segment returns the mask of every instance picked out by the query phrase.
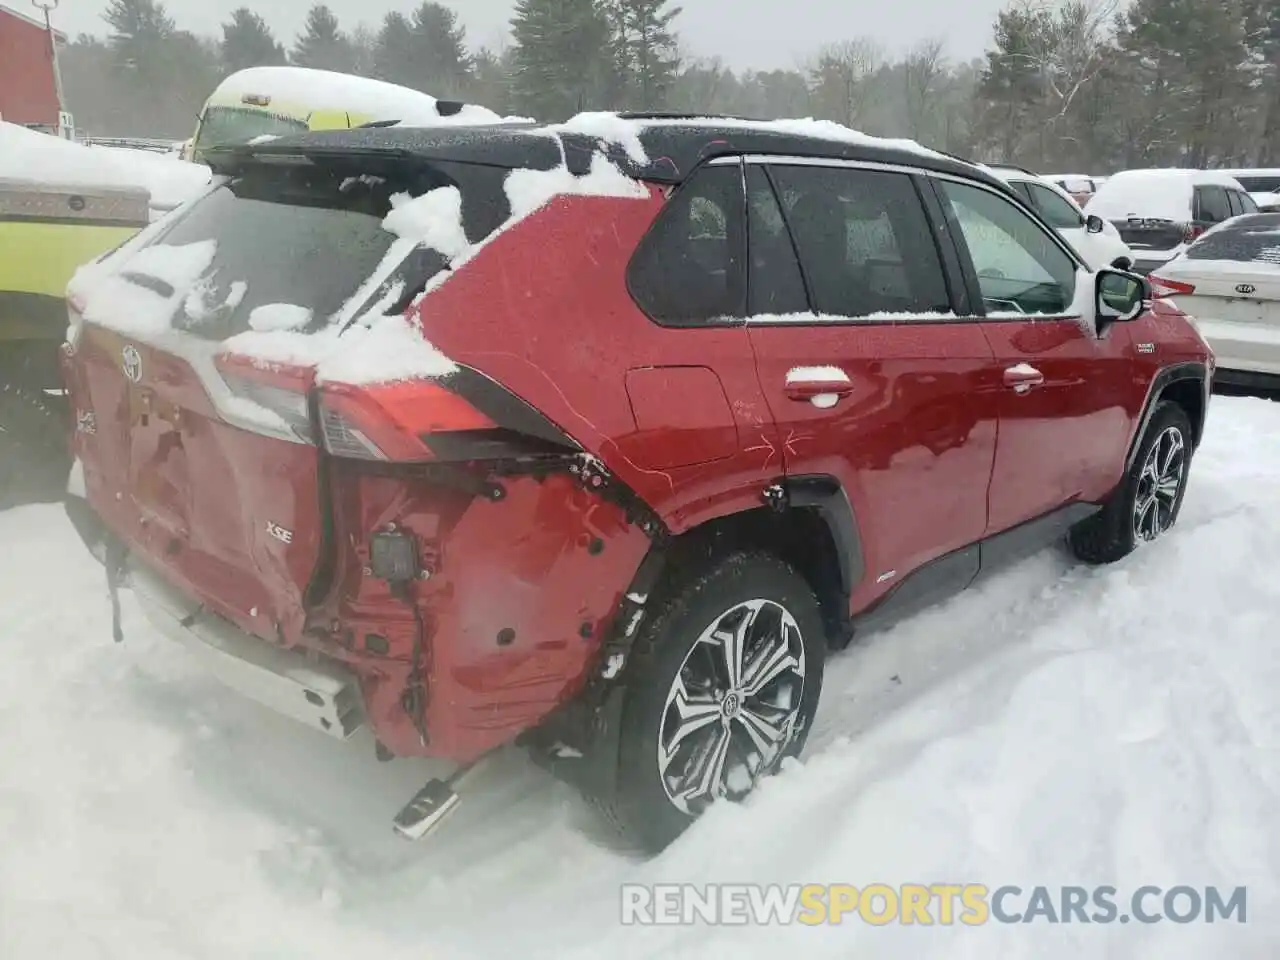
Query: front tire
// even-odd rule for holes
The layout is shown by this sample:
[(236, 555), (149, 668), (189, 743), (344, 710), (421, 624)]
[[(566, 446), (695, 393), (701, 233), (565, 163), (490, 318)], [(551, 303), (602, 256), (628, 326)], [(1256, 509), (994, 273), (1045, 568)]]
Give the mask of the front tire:
[(790, 566), (763, 552), (734, 553), (697, 578), (673, 584), (637, 640), (628, 671), (619, 753), (619, 791), (605, 812), (626, 841), (652, 853), (672, 842), (715, 800), (744, 798), (764, 776), (775, 773), (785, 758), (801, 752), (816, 710), (822, 683), (826, 640), (818, 603), (808, 583)]
[(1070, 545), (1078, 559), (1091, 564), (1107, 564), (1116, 562), (1132, 553), (1140, 543), (1157, 540), (1176, 523), (1186, 490), (1193, 451), (1192, 430), (1187, 413), (1176, 402), (1159, 402), (1144, 434), (1132, 467), (1103, 510), (1073, 528), (1070, 537)]

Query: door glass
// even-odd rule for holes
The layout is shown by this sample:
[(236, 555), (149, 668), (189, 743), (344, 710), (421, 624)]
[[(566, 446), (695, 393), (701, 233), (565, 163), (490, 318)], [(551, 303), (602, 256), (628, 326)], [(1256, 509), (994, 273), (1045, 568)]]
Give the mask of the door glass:
[(1040, 213), (1050, 225), (1056, 229), (1079, 229), (1083, 224), (1083, 218), (1078, 207), (1046, 187), (1035, 184), (1027, 184), (1033, 199)]
[(796, 314), (809, 312), (808, 298), (796, 253), (775, 194), (767, 176), (759, 166), (751, 165), (747, 170), (749, 269), (748, 282), (748, 312), (751, 316)]
[(1197, 219), (1205, 222), (1218, 223), (1230, 218), (1231, 213), (1225, 188), (1218, 186), (1204, 186), (1196, 188), (1198, 207)]
[(700, 171), (669, 201), (653, 227), (641, 242), (629, 266), (628, 285), (636, 302), (656, 323), (683, 326), (703, 325), (743, 315), (745, 289), (742, 252), (744, 247), (742, 179), (739, 165), (707, 167)]
[(1233, 196), (1236, 197), (1241, 209), (1241, 214), (1253, 213), (1258, 212), (1258, 208), (1252, 197), (1245, 193), (1240, 193), (1233, 191)]
[(987, 311), (1033, 314), (1062, 314), (1068, 310), (1074, 298), (1077, 264), (1044, 229), (1011, 202), (991, 191), (951, 181), (939, 181), (956, 217), (970, 254)]
[(816, 313), (836, 318), (950, 313), (949, 293), (929, 220), (909, 175), (846, 168), (779, 165), (772, 170), (802, 264)]

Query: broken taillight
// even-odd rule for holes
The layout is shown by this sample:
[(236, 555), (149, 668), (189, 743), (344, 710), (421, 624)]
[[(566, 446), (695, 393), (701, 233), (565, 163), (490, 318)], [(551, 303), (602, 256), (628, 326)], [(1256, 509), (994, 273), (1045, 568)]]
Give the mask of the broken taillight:
[(1194, 294), (1196, 288), (1193, 284), (1167, 279), (1151, 273), (1148, 277), (1154, 300), (1176, 296), (1185, 296)]
[[(360, 385), (328, 381), (316, 384), (314, 367), (269, 362), (224, 352), (215, 356), (215, 365), (230, 394), (214, 400), (224, 420), (251, 431), (318, 446), (339, 458), (402, 463), (524, 458), (578, 452), (581, 448), (536, 410), (475, 370), (465, 370), (445, 380), (417, 379)], [(312, 421), (311, 403), (316, 403), (318, 424)]]
[(438, 459), (428, 442), (430, 435), (493, 430), (499, 426), (464, 398), (432, 380), (411, 380), (361, 386), (327, 382), (320, 390), (320, 418), (324, 444), (329, 453), (343, 457), (408, 462)]
[(215, 401), (226, 419), (254, 432), (281, 435), (287, 430), (287, 439), (314, 445), (315, 441), (308, 408), (308, 395), (313, 382), (312, 368), (276, 363), (269, 363), (229, 353), (222, 353), (215, 356), (215, 363), (221, 378), (232, 395), (230, 403)]

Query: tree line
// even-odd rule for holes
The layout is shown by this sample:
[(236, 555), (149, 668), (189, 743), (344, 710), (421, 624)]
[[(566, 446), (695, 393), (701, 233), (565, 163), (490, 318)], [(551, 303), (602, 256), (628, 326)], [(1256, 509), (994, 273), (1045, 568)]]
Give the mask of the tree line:
[(940, 39), (926, 39), (896, 57), (866, 36), (823, 45), (794, 69), (732, 71), (718, 57), (690, 55), (678, 34), (680, 8), (668, 0), (516, 0), (508, 41), (500, 49), (470, 46), (452, 8), (430, 0), (404, 12), (391, 11), (379, 24), (344, 26), (325, 3), (316, 3), (287, 48), (258, 13), (242, 6), (222, 26), (222, 37), (202, 37), (180, 29), (159, 0), (111, 0), (106, 12), (107, 36), (79, 35), (60, 55), (66, 96), (79, 126), (91, 135), (189, 137), (204, 99), (224, 76), (244, 67), (289, 63), (376, 77), (446, 98), (478, 102), (501, 113), (558, 121), (582, 110), (615, 109), (712, 113), (761, 118), (806, 117), (833, 120), (875, 136), (907, 137), (952, 154), (1058, 172), (1107, 172), (1134, 166), (1280, 165), (1280, 0), (1134, 0), (1125, 8), (1116, 0), (1016, 0), (996, 17), (986, 55), (967, 61), (952, 60)]

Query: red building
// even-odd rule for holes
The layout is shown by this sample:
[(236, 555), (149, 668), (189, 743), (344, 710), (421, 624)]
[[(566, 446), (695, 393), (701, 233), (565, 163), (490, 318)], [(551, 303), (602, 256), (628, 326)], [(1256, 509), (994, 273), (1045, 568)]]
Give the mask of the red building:
[[(0, 120), (18, 124), (45, 124), (56, 128), (59, 120), (59, 108), (54, 68), (46, 30), (44, 23), (0, 4)], [(66, 36), (56, 31), (55, 36), (59, 46), (66, 42)]]

